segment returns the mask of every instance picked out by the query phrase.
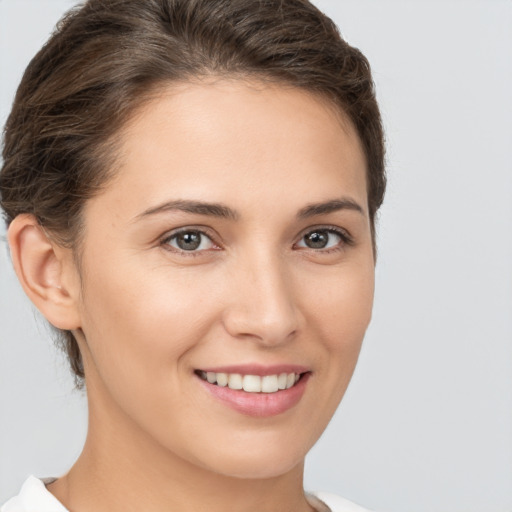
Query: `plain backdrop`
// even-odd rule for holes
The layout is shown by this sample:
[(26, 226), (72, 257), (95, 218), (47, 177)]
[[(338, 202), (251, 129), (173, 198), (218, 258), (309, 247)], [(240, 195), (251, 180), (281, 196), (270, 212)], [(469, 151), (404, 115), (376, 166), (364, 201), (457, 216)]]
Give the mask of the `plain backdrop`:
[[(310, 454), (306, 470), (306, 488), (333, 491), (373, 509), (391, 512), (511, 512), (512, 504), (512, 2), (504, 0), (459, 1), (319, 0), (315, 2), (335, 20), (345, 38), (364, 52), (372, 64), (388, 138), (389, 191), (380, 218), (375, 313), (352, 384), (329, 428)], [(87, 413), (84, 398), (75, 391), (65, 363), (52, 346), (46, 327), (23, 295), (11, 268), (5, 241), (0, 244), (0, 504), (16, 492), (29, 473), (40, 477), (64, 474), (79, 454), (85, 434)], [(2, 126), (24, 67), (49, 34), (60, 15), (75, 2), (64, 0), (0, 0), (0, 122)]]

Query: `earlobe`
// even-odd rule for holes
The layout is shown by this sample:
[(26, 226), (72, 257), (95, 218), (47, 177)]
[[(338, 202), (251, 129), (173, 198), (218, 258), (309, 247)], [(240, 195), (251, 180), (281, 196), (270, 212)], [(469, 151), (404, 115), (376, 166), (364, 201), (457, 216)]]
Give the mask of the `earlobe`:
[(51, 324), (60, 329), (67, 330), (80, 328), (80, 318), (78, 306), (79, 288), (79, 280), (70, 249), (66, 249), (59, 246), (50, 240), (33, 215), (23, 214), (17, 216), (11, 223), (8, 232), (8, 238), (14, 269), (25, 292), (37, 308)]

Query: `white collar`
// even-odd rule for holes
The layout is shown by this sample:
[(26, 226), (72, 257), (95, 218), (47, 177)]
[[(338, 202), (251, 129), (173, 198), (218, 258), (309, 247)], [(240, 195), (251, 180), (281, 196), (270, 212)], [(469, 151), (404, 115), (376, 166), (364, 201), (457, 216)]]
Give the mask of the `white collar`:
[(50, 483), (53, 479), (39, 479), (32, 475), (27, 478), (22, 487), (19, 494), (10, 500), (1, 508), (0, 512), (68, 512), (66, 508), (46, 489), (45, 482)]

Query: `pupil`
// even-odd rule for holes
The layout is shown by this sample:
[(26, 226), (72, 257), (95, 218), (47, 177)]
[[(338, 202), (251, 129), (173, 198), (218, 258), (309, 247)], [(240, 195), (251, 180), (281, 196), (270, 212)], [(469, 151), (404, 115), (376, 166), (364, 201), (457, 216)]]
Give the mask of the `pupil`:
[(198, 248), (201, 242), (201, 235), (196, 232), (187, 232), (178, 235), (177, 239), (177, 243), (180, 249), (187, 250), (193, 250)]
[(315, 232), (311, 233), (306, 237), (309, 243), (308, 246), (312, 248), (324, 248), (327, 244), (328, 240), (328, 236), (327, 233), (323, 232)]

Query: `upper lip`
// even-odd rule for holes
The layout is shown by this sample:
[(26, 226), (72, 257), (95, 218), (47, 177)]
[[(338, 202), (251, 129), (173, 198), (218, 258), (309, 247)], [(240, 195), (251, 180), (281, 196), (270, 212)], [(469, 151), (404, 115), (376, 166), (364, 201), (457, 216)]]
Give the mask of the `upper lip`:
[(288, 364), (262, 365), (263, 364), (244, 364), (240, 365), (232, 365), (209, 367), (202, 367), (197, 369), (200, 371), (218, 373), (249, 375), (263, 376), (274, 375), (278, 375), (284, 373), (291, 373), (302, 374), (311, 370), (307, 367), (302, 365)]

